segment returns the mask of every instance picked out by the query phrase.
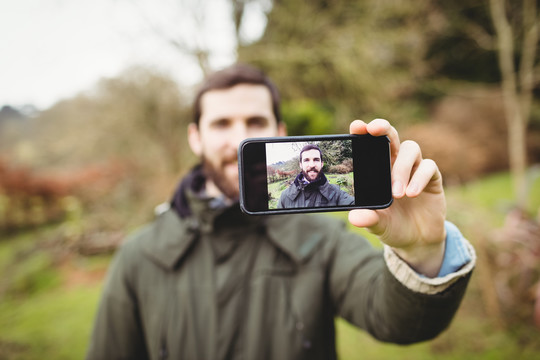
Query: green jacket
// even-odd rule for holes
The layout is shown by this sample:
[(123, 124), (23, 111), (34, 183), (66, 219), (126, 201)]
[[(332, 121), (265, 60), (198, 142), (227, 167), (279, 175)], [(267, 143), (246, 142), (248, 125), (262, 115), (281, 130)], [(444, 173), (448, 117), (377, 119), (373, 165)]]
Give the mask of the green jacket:
[(88, 354), (88, 359), (245, 359), (336, 359), (334, 317), (339, 316), (365, 330), (379, 340), (405, 344), (431, 339), (448, 326), (463, 296), (469, 276), (463, 277), (442, 293), (431, 295), (412, 292), (396, 280), (386, 267), (381, 251), (375, 249), (364, 239), (346, 230), (342, 222), (324, 215), (296, 215), (261, 217), (249, 217), (242, 214), (237, 207), (211, 211), (209, 202), (191, 196), (192, 214), (182, 219), (174, 209), (166, 211), (125, 243), (117, 254), (108, 274)]
[(289, 187), (282, 192), (276, 208), (318, 207), (331, 206), (347, 206), (354, 205), (354, 197), (343, 191), (336, 185), (330, 184), (325, 175), (321, 172), (321, 181), (317, 181), (306, 185), (302, 183), (301, 179), (303, 175), (300, 173)]

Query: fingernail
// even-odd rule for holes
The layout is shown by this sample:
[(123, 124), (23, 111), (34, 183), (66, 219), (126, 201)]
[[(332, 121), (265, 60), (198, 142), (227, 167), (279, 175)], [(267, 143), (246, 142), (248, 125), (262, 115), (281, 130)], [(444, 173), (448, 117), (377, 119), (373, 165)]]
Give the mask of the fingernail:
[(401, 182), (397, 181), (393, 183), (392, 190), (394, 196), (401, 196), (403, 193), (403, 185)]
[(409, 194), (411, 194), (413, 196), (417, 194), (418, 192), (418, 185), (415, 183), (411, 183), (410, 185), (409, 183), (408, 190), (407, 188)]

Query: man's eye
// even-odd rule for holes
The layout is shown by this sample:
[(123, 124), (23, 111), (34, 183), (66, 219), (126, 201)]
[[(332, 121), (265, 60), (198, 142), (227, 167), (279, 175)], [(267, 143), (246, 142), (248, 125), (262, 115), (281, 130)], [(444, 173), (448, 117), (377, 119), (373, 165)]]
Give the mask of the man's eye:
[(225, 128), (229, 126), (229, 121), (225, 119), (223, 119), (215, 121), (212, 123), (212, 127), (219, 129), (221, 129)]
[(248, 120), (248, 126), (253, 127), (266, 127), (268, 123), (268, 120), (264, 118), (253, 118)]

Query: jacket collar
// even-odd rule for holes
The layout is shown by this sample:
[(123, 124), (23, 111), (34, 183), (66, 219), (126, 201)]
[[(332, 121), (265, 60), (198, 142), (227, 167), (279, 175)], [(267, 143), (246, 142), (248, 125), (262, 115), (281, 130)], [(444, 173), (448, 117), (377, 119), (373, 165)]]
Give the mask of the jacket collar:
[[(204, 224), (196, 217), (181, 218), (174, 210), (168, 209), (159, 215), (149, 230), (153, 232), (152, 241), (145, 241), (144, 248), (149, 257), (162, 266), (171, 270), (177, 267), (185, 256), (189, 256), (189, 250), (198, 240), (200, 235), (204, 230)], [(248, 226), (255, 226), (257, 231), (266, 232), (268, 238), (273, 245), (279, 249), (297, 266), (307, 260), (316, 249), (322, 244), (323, 236), (321, 232), (306, 228), (311, 225), (304, 222), (310, 215), (297, 215), (279, 216), (255, 217), (255, 221)], [(249, 221), (252, 216), (240, 214)], [(224, 226), (242, 226), (239, 224), (229, 224)], [(208, 227), (206, 231), (215, 231)]]
[(321, 171), (317, 179), (311, 182), (305, 179), (305, 178), (302, 172), (299, 173), (296, 177), (293, 183), (297, 186), (308, 189), (315, 189), (327, 183), (328, 181), (324, 173)]
[(271, 243), (278, 248), (296, 264), (302, 263), (319, 245), (323, 237), (319, 232), (310, 231), (307, 224), (302, 226), (307, 215), (299, 215), (251, 216), (242, 213), (237, 203), (227, 207), (213, 207), (214, 198), (202, 198), (193, 191), (192, 181), (200, 182), (200, 175), (191, 173), (182, 182), (174, 197), (170, 208), (159, 214), (149, 231), (152, 231), (152, 241), (148, 241), (143, 245), (147, 254), (155, 261), (167, 268), (172, 269), (176, 267), (203, 233), (218, 233), (228, 228), (239, 227), (261, 232), (266, 232)]
[(282, 215), (269, 216), (266, 223), (268, 236), (276, 247), (280, 248), (296, 265), (300, 264), (306, 261), (323, 242), (324, 236), (320, 229), (313, 228), (314, 222), (309, 218), (314, 215), (296, 214)]
[(309, 192), (319, 191), (324, 198), (331, 200), (333, 193), (331, 190), (331, 186), (323, 172), (319, 179), (314, 182), (307, 185), (302, 185), (300, 178), (302, 176), (301, 172), (295, 179), (291, 186), (291, 190), (285, 194), (293, 201), (299, 196), (302, 191), (311, 191)]
[(176, 212), (169, 208), (158, 215), (154, 222), (150, 225), (149, 230), (151, 233), (150, 239), (142, 245), (145, 252), (151, 259), (160, 265), (168, 269), (173, 269), (188, 251), (198, 236), (196, 231), (197, 225), (194, 221), (190, 221), (186, 219), (181, 219)]

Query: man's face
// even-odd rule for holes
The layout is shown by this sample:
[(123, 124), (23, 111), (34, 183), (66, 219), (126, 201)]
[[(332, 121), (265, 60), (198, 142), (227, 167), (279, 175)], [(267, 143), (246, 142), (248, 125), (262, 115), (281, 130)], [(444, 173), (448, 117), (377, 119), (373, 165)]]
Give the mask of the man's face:
[(320, 173), (323, 166), (323, 162), (321, 158), (320, 152), (316, 149), (311, 149), (303, 152), (301, 156), (300, 165), (305, 179), (311, 182), (317, 179)]
[(201, 115), (198, 128), (195, 124), (191, 124), (188, 133), (188, 137), (190, 145), (195, 154), (201, 158), (207, 178), (207, 193), (211, 196), (218, 196), (221, 192), (230, 199), (234, 200), (238, 199), (239, 193), (237, 151), (239, 143), (247, 137), (258, 137), (281, 136), (285, 135), (285, 129), (282, 125), (278, 125), (272, 109), (271, 95), (268, 89), (262, 85), (240, 84), (228, 89), (207, 91), (201, 98)]

